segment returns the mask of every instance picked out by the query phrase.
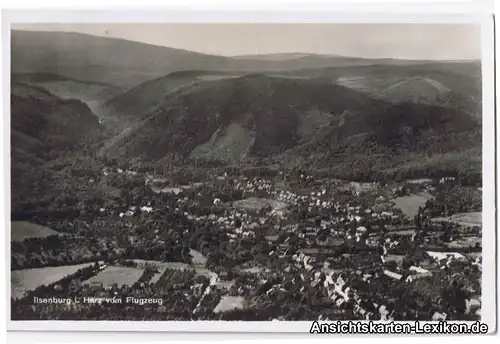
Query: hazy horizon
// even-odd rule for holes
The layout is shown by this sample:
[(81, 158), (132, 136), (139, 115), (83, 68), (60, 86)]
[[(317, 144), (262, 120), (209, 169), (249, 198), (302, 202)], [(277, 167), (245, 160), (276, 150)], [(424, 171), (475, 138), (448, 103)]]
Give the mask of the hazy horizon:
[(471, 24), (285, 24), (124, 24), (120, 23), (104, 24), (33, 24), (12, 24), (12, 30), (79, 33), (101, 37), (113, 38), (213, 55), (232, 57), (263, 55), (296, 54), (333, 55), (340, 56), (379, 59), (438, 60), (477, 60), (481, 59), (480, 26)]

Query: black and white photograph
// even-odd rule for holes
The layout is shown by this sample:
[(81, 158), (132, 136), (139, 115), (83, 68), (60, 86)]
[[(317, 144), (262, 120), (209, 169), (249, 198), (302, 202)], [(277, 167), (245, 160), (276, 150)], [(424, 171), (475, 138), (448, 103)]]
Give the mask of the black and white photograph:
[[(10, 321), (335, 321), (339, 320), (430, 321), (482, 321), (482, 285), (483, 257), (483, 186), (491, 190), (495, 185), (483, 185), (483, 103), (481, 25), (474, 23), (380, 23), (32, 23), (12, 23), (10, 33)], [(492, 223), (484, 229), (494, 235)]]

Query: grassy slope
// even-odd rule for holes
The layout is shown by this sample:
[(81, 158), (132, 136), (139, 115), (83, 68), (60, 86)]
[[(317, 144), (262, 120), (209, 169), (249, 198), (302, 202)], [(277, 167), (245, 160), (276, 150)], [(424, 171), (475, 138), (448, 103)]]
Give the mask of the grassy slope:
[[(479, 117), (481, 116), (481, 66), (479, 62), (472, 61), (470, 62), (420, 63), (412, 65), (388, 65), (352, 66), (294, 71), (280, 74), (290, 76), (314, 78), (318, 78), (363, 91), (373, 96), (382, 98), (390, 102), (413, 101), (415, 91), (419, 96), (418, 101), (424, 100), (429, 104), (450, 107), (458, 110), (462, 110)], [(439, 85), (443, 85), (445, 89), (449, 89), (452, 93), (446, 97), (435, 98), (436, 90), (432, 85)], [(398, 84), (405, 87), (391, 89)], [(424, 86), (416, 88), (412, 86)], [(430, 94), (425, 92), (426, 88)], [(413, 80), (418, 82), (408, 82)]]
[(49, 236), (58, 234), (59, 233), (47, 227), (42, 226), (32, 223), (24, 221), (13, 221), (11, 224), (11, 241), (22, 241), (29, 238), (43, 238)]

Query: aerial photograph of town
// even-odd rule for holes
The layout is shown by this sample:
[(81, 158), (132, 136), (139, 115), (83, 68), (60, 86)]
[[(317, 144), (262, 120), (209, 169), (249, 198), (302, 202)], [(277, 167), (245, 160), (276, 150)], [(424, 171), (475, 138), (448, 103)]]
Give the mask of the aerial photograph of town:
[(10, 302), (11, 320), (236, 321), (391, 320), (481, 320), (482, 230), (482, 105), (480, 27), (470, 24), (192, 24), (87, 23), (35, 24), (11, 25), (10, 136), (11, 143)]

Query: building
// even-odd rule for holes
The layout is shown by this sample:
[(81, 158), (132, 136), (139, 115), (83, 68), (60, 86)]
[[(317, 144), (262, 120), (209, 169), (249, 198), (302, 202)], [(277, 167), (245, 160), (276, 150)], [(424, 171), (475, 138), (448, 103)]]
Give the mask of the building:
[(219, 272), (218, 277), (219, 275), (219, 280), (224, 281), (228, 281), (232, 279), (232, 275), (233, 275), (231, 270), (229, 269), (223, 269)]

